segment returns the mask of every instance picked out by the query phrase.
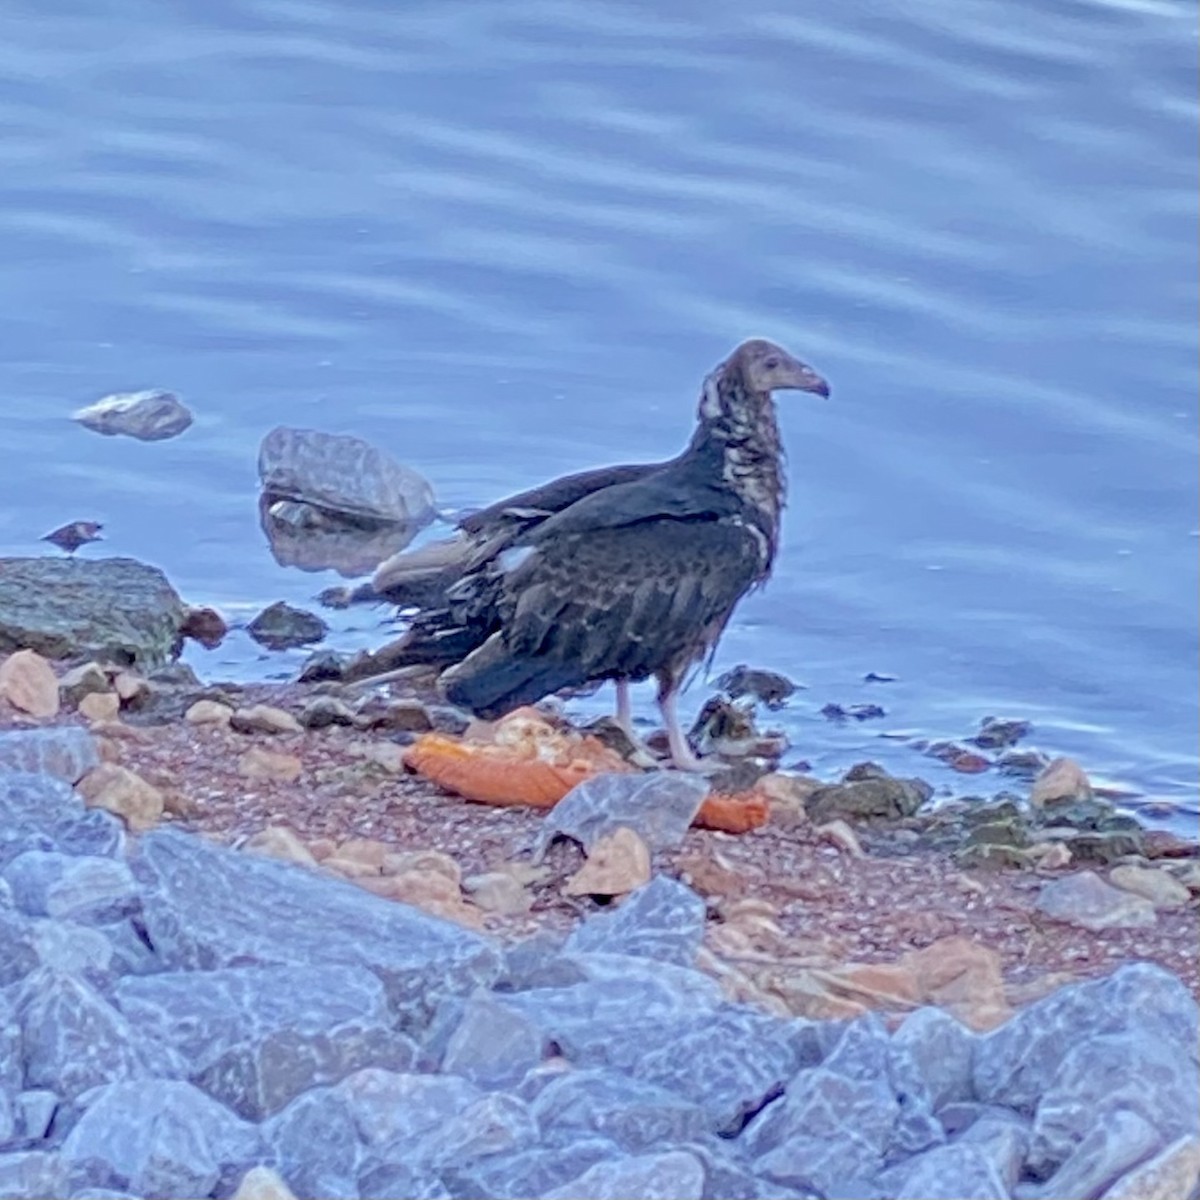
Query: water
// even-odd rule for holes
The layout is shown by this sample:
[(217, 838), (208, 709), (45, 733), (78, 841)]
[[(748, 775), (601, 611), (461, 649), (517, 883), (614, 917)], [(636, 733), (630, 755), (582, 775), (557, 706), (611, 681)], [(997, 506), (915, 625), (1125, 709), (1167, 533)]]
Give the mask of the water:
[[(259, 531), (254, 499), (256, 445), (277, 422), (360, 434), (428, 474), (446, 507), (476, 505), (570, 469), (671, 455), (688, 437), (700, 377), (745, 335), (771, 336), (831, 378), (834, 398), (782, 397), (793, 487), (781, 563), (769, 589), (743, 603), (717, 661), (768, 664), (808, 683), (786, 717), (797, 751), (824, 771), (868, 755), (927, 774), (931, 763), (880, 731), (961, 738), (988, 712), (1033, 718), (1036, 742), (1144, 795), (1196, 809), (1195, 11), (1175, 0), (947, 0), (903, 8), (865, 0), (800, 8), (783, 0), (415, 2), (356, 0), (210, 0), (206, 5), (10, 0), (0, 17), (0, 289), (5, 351), (0, 367), (0, 553), (39, 552), (38, 535), (77, 517), (105, 521), (111, 550), (161, 564), (186, 597), (244, 617), (279, 596), (304, 602), (333, 579), (276, 567)], [(86, 433), (65, 416), (109, 390), (172, 387), (194, 407), (198, 422), (178, 441), (148, 445)], [(237, 636), (193, 661), (210, 676), (288, 670)], [(888, 708), (886, 720), (840, 729), (817, 715), (823, 703), (870, 700)], [(387, 634), (376, 611), (342, 617), (338, 644), (371, 644)], [(863, 684), (869, 670), (898, 675), (893, 684)]]

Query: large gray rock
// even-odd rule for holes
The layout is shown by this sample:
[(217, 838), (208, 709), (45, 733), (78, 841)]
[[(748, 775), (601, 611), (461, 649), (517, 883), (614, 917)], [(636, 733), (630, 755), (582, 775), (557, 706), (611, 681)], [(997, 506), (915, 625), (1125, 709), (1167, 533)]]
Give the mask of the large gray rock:
[(450, 1037), (442, 1061), (442, 1070), (466, 1078), (483, 1088), (511, 1088), (520, 1082), (529, 1070), (543, 1060), (549, 1041), (534, 1021), (527, 1016), (501, 1003), (489, 992), (481, 990), (466, 1000), (456, 1028)]
[(656, 1086), (605, 1070), (575, 1070), (545, 1087), (534, 1103), (533, 1110), (544, 1130), (575, 1130), (579, 1135), (593, 1133), (610, 1139), (623, 1150), (634, 1153), (654, 1150), (666, 1144), (702, 1137), (710, 1128), (709, 1118), (701, 1106)]
[(131, 872), (124, 862), (107, 857), (66, 855), (58, 852), (32, 850), (19, 855), (10, 861), (2, 871), (17, 905), (26, 915), (98, 923), (120, 919), (136, 909), (138, 889)]
[(37, 775), (49, 775), (72, 785), (100, 762), (95, 739), (84, 729), (77, 726), (56, 726), (45, 728), (19, 729), (0, 731), (0, 771), (28, 772)]
[(453, 1195), (443, 1182), (439, 1174), (426, 1167), (400, 1162), (368, 1163), (361, 1169), (358, 1181), (358, 1194), (368, 1200), (387, 1200), (394, 1197), (403, 1197), (407, 1200), (452, 1200)]
[(185, 1081), (147, 1080), (104, 1085), (83, 1098), (87, 1107), (62, 1146), (62, 1158), (69, 1164), (76, 1187), (119, 1188), (147, 1198), (210, 1195), (220, 1180), (231, 1178), (236, 1170), (252, 1163), (260, 1150), (257, 1130)]
[(21, 772), (0, 771), (0, 869), (4, 868), (12, 859), (29, 850), (53, 850), (58, 848), (55, 838), (55, 831), (73, 828), (86, 812), (81, 798), (63, 781), (49, 777)]
[(5, 1088), (0, 1088), (0, 1151), (10, 1146), (17, 1140), (19, 1132), (19, 1118), (16, 1108), (15, 1098)]
[(381, 978), (401, 1029), (421, 1030), (445, 995), (467, 994), (494, 981), (502, 963), (496, 946), (483, 937), (405, 905), (378, 898), (354, 885), (267, 857), (239, 854), (174, 830), (160, 830), (142, 837), (134, 871), (144, 883), (145, 924), (152, 945), (168, 967), (180, 970), (213, 969), (227, 966), (344, 964), (365, 967)]
[(99, 930), (67, 921), (44, 919), (32, 922), (33, 945), (40, 965), (64, 974), (78, 976), (96, 985), (108, 984), (114, 968), (114, 949), (107, 937)]
[(969, 1143), (939, 1146), (918, 1155), (886, 1173), (884, 1177), (885, 1194), (898, 1200), (1010, 1200), (1010, 1192), (995, 1165), (981, 1149)]
[(1194, 1200), (1200, 1185), (1200, 1135), (1193, 1134), (1177, 1140), (1159, 1154), (1134, 1168), (1104, 1193), (1102, 1200), (1175, 1200), (1182, 1195)]
[(0, 989), (0, 1091), (14, 1095), (21, 1089), (24, 1075), (22, 1063), (21, 1048), (22, 1035), (17, 1012), (13, 1003), (4, 991)]
[(1200, 1010), (1185, 985), (1169, 972), (1153, 964), (1139, 963), (1120, 968), (1109, 977), (1063, 988), (1024, 1009), (998, 1029), (978, 1039), (974, 1058), (973, 1087), (978, 1100), (1005, 1105), (1031, 1115), (1061, 1067), (1065, 1049), (1091, 1037), (1140, 1028), (1183, 1058), (1193, 1055), (1200, 1032)]
[(471, 1163), (476, 1160), (530, 1148), (538, 1142), (539, 1125), (528, 1105), (517, 1097), (501, 1093), (491, 1093), (475, 1101), (460, 1113), (430, 1131), (413, 1150), (417, 1160), (438, 1170)]
[(711, 1013), (699, 1014), (689, 1026), (677, 1028), (666, 1043), (650, 1048), (633, 1063), (635, 1077), (653, 1083), (700, 1106), (707, 1115), (708, 1129), (724, 1135), (737, 1135), (747, 1119), (783, 1090), (784, 1085), (802, 1065), (791, 1039), (788, 1023), (745, 1007), (726, 1005)]
[(19, 986), (18, 1011), (22, 1033), (25, 1087), (51, 1089), (69, 1099), (99, 1085), (137, 1079), (170, 1070), (159, 1053), (162, 1048), (140, 1033), (94, 988), (76, 977), (40, 967)]
[(824, 1195), (851, 1182), (869, 1180), (879, 1173), (884, 1164), (884, 1152), (892, 1136), (900, 1109), (891, 1087), (884, 1079), (860, 1080), (820, 1067), (803, 1071), (790, 1083), (786, 1097), (770, 1105), (751, 1122), (742, 1138), (748, 1152), (754, 1159), (754, 1170), (772, 1180), (801, 1189), (815, 1189)]
[[(21, 979), (39, 964), (39, 956), (35, 946), (31, 923), (23, 914), (17, 911), (10, 888), (4, 880), (0, 877), (0, 989)], [(0, 1012), (3, 1012), (3, 997), (0, 993)], [(0, 1055), (0, 1076), (2, 1072), (3, 1059)]]
[[(617, 1147), (606, 1139), (594, 1137), (561, 1141), (550, 1131), (544, 1133), (538, 1145), (527, 1150), (475, 1160), (470, 1163), (449, 1165), (441, 1170), (441, 1177), (458, 1197), (487, 1197), (496, 1200), (524, 1200), (528, 1197), (541, 1195), (573, 1180), (595, 1163), (616, 1158), (619, 1154)], [(389, 1192), (385, 1195), (396, 1195), (408, 1193)]]
[(543, 1194), (542, 1200), (696, 1200), (701, 1200), (704, 1187), (704, 1168), (695, 1155), (682, 1151), (670, 1151), (665, 1153), (623, 1158), (597, 1163), (573, 1181)]
[(359, 1071), (341, 1081), (334, 1090), (346, 1105), (353, 1119), (358, 1137), (368, 1149), (379, 1150), (392, 1144), (409, 1148), (423, 1137), (462, 1113), (482, 1097), (479, 1089), (464, 1079), (451, 1076), (404, 1074), (371, 1068)]
[[(1195, 1048), (1168, 1044), (1153, 1030), (1132, 1029), (1117, 1033), (1083, 1038), (1065, 1050), (1045, 1092), (1038, 1101), (1027, 1165), (1038, 1177), (1046, 1177), (1080, 1154), (1080, 1147), (1088, 1141), (1087, 1159), (1114, 1162), (1111, 1183), (1124, 1167), (1198, 1127), (1197, 1099), (1200, 1095), (1200, 1070), (1195, 1059)], [(1133, 1114), (1155, 1134), (1154, 1143), (1135, 1157), (1113, 1141), (1119, 1137), (1116, 1120), (1118, 1113)], [(1145, 1138), (1139, 1127), (1128, 1138), (1140, 1147)]]
[(352, 1106), (344, 1094), (337, 1089), (321, 1087), (305, 1092), (260, 1127), (271, 1165), (275, 1166), (295, 1195), (301, 1198), (354, 1199), (359, 1195), (357, 1182), (363, 1160), (363, 1148), (358, 1138)]
[(168, 662), (175, 654), (185, 616), (183, 603), (160, 570), (129, 558), (85, 559), (40, 557), (0, 559), (0, 655), (27, 647), (53, 659), (81, 656), (151, 670)]
[(940, 1109), (947, 1104), (969, 1100), (972, 1094), (972, 1075), (976, 1038), (973, 1032), (942, 1009), (926, 1006), (908, 1015), (893, 1036), (893, 1042), (907, 1050), (927, 1088), (934, 1109)]
[(676, 880), (661, 875), (632, 893), (615, 909), (592, 914), (568, 938), (567, 952), (623, 954), (689, 966), (693, 964), (703, 936), (706, 913), (705, 903), (695, 892)]
[(895, 1124), (885, 1145), (885, 1156), (890, 1160), (919, 1153), (945, 1140), (944, 1128), (934, 1115), (931, 1094), (907, 1045), (890, 1037), (882, 1020), (876, 1013), (850, 1022), (823, 1063), (824, 1068), (863, 1082), (883, 1082), (889, 1086), (897, 1104)]
[(135, 1027), (175, 1049), (188, 1064), (188, 1077), (194, 1084), (247, 1119), (258, 1120), (281, 1109), (305, 1089), (336, 1082), (367, 1066), (406, 1072), (416, 1060), (415, 1043), (393, 1029), (383, 984), (366, 968), (341, 965), (315, 965), (311, 967), (255, 967), (172, 973), (123, 978), (114, 989), (117, 1006)]
[(0, 1196), (8, 1200), (43, 1200), (47, 1197), (57, 1197), (66, 1195), (68, 1190), (68, 1173), (66, 1165), (58, 1153), (34, 1150), (5, 1154), (0, 1154)]
[(680, 847), (692, 821), (709, 791), (709, 785), (703, 778), (681, 772), (653, 772), (648, 774), (605, 774), (596, 776), (576, 786), (550, 812), (544, 820), (534, 846), (534, 862), (540, 861), (555, 838), (566, 837), (577, 841), (589, 852), (596, 841), (623, 826), (634, 829), (652, 852)]
[(273, 497), (305, 502), (326, 510), (400, 523), (425, 524), (435, 515), (433, 492), (426, 479), (368, 443), (356, 437), (279, 426), (268, 433), (260, 446), (258, 467), (262, 491)]

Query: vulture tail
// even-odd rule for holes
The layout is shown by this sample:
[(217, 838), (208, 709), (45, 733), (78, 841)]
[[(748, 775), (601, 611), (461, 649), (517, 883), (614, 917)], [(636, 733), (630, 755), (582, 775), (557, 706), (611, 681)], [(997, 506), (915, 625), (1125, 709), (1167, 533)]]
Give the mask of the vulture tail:
[(467, 709), (485, 720), (496, 719), (520, 706), (533, 703), (556, 691), (583, 682), (577, 667), (545, 660), (512, 656), (503, 644), (501, 634), (495, 634), (460, 663), (442, 674), (439, 686), (450, 703)]

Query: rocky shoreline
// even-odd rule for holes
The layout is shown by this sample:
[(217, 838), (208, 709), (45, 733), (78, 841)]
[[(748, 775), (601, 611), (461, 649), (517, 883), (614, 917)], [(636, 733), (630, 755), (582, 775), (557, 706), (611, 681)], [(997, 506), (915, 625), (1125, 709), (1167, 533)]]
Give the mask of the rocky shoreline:
[[(1184, 1197), (1200, 1195), (1196, 847), (1122, 816), (1065, 759), (1039, 772), (1028, 793), (929, 807), (927, 789), (864, 763), (834, 782), (762, 768), (746, 776), (767, 821), (740, 835), (692, 825), (705, 788), (664, 771), (596, 776), (551, 810), (469, 804), (411, 771), (411, 745), (438, 732), (455, 741), (465, 722), (419, 683), (365, 693), (341, 681), (331, 659), (292, 685), (203, 685), (162, 652), (121, 656), (83, 644), (84, 656), (57, 666), (10, 639), (0, 662), (0, 1196), (431, 1197), (1015, 1197)], [(718, 705), (704, 718), (711, 745), (765, 753), (768, 742)], [(579, 737), (549, 712), (540, 739)]]

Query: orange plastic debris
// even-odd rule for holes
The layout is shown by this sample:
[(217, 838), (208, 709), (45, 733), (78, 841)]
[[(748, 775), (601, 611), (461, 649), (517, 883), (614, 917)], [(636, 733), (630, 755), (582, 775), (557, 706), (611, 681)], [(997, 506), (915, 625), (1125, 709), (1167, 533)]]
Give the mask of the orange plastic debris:
[(512, 746), (464, 742), (439, 734), (425, 734), (409, 748), (405, 757), (410, 768), (435, 783), (472, 801), (499, 806), (527, 805), (538, 808), (551, 808), (579, 783), (599, 773), (629, 769), (625, 763), (593, 739), (585, 739), (577, 749), (588, 757), (577, 757), (565, 762), (556, 762), (532, 756)]
[(748, 832), (767, 823), (769, 815), (769, 803), (767, 797), (757, 790), (736, 796), (720, 795), (709, 796), (702, 804), (693, 823), (702, 828), (738, 834)]

